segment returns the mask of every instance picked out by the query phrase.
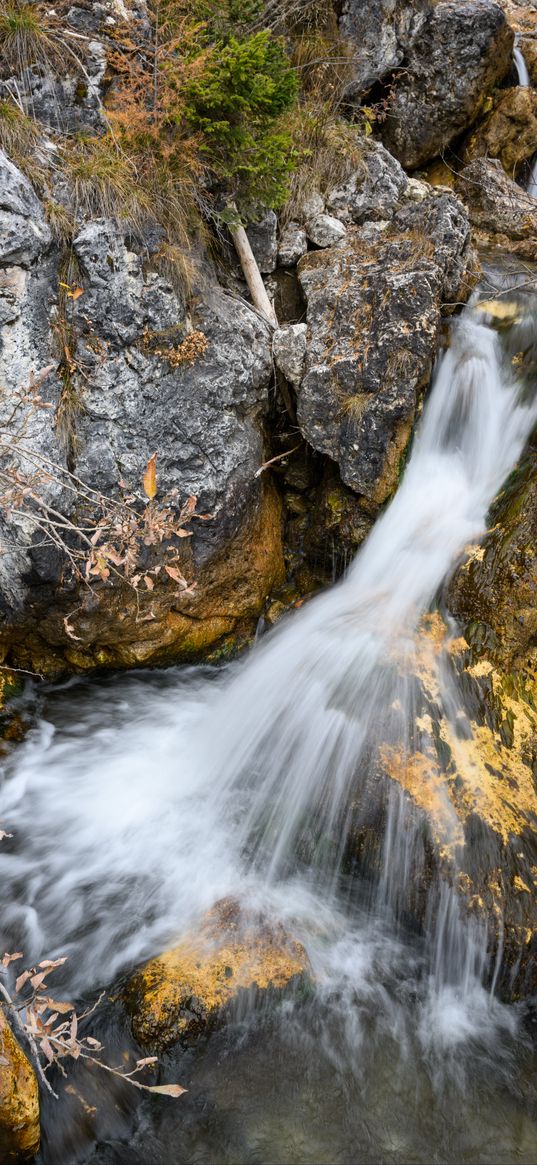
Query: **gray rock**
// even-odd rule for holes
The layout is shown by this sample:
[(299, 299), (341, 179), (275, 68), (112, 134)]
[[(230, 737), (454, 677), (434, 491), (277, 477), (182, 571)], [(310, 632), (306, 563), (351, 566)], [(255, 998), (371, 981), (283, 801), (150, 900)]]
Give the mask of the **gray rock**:
[[(71, 390), (77, 403), (74, 418), (76, 441), (65, 447), (54, 423), (63, 385), (56, 371), (62, 354), (57, 334), (58, 255), (53, 251), (35, 261), (51, 241), (39, 202), (25, 178), (9, 162), (2, 160), (2, 213), (6, 218), (4, 258), (10, 264), (0, 269), (0, 310), (2, 348), (0, 383), (12, 394), (43, 369), (49, 369), (42, 393), (51, 410), (28, 410), (28, 441), (33, 452), (75, 472), (88, 486), (109, 496), (117, 496), (119, 479), (139, 490), (147, 459), (157, 451), (160, 496), (177, 487), (179, 505), (190, 494), (198, 496), (200, 509), (213, 515), (212, 522), (197, 523), (191, 549), (198, 564), (211, 560), (241, 528), (246, 517), (256, 512), (261, 492), (256, 472), (263, 458), (262, 415), (267, 406), (272, 363), (270, 330), (246, 304), (235, 300), (215, 284), (206, 283), (195, 314), (189, 314), (183, 301), (163, 276), (144, 269), (140, 256), (128, 249), (122, 229), (109, 221), (88, 222), (79, 232), (73, 244), (83, 295), (70, 305)], [(0, 607), (23, 601), (25, 576), (57, 583), (49, 556), (46, 562), (32, 547), (32, 528), (23, 520), (0, 532), (5, 551), (0, 579)], [(181, 344), (194, 330), (200, 341), (198, 355), (181, 357)], [(53, 481), (51, 497), (69, 513), (70, 497)], [(9, 408), (10, 398), (4, 395), (0, 408)], [(10, 240), (18, 238), (18, 251)]]
[(307, 237), (305, 232), (297, 222), (289, 222), (283, 229), (280, 236), (278, 251), (278, 262), (281, 266), (288, 267), (293, 267), (307, 250)]
[(344, 221), (351, 221), (359, 225), (369, 219), (383, 219), (391, 216), (407, 190), (409, 181), (400, 164), (381, 144), (369, 139), (364, 139), (362, 146), (363, 156), (361, 167), (336, 189), (331, 190), (326, 196), (326, 207), (329, 212)]
[(406, 47), (413, 27), (420, 18), (421, 11), (430, 5), (427, 0), (343, 0), (341, 7), (340, 26), (343, 35), (350, 40), (354, 47), (353, 66), (354, 77), (347, 93), (348, 97), (359, 97), (370, 89), (374, 83), (385, 77), (402, 64)]
[(340, 220), (330, 215), (322, 213), (309, 220), (306, 224), (306, 233), (311, 242), (317, 246), (322, 248), (331, 247), (338, 243), (346, 235), (346, 227)]
[(10, 264), (28, 267), (50, 245), (52, 237), (41, 206), (30, 183), (5, 155), (0, 150), (0, 262), (4, 267)]
[(438, 154), (475, 120), (488, 93), (505, 77), (511, 66), (514, 35), (500, 6), (492, 0), (440, 0), (413, 30), (405, 57), (405, 67), (393, 84), (387, 117), (382, 129), (383, 142), (407, 169), (417, 168)]
[(293, 324), (276, 330), (273, 337), (273, 353), (276, 365), (291, 384), (296, 388), (299, 384), (303, 376), (307, 345), (306, 337), (307, 333), (307, 324)]
[(419, 394), (427, 385), (437, 348), (443, 298), (459, 298), (465, 291), (454, 283), (466, 275), (465, 266), (471, 259), (468, 222), (460, 201), (452, 195), (432, 191), (429, 200), (401, 210), (388, 227), (381, 223), (349, 228), (347, 237), (337, 248), (310, 253), (302, 259), (297, 270), (307, 303), (307, 347), (306, 370), (298, 391), (298, 423), (303, 434), (313, 447), (338, 462), (343, 481), (372, 503), (380, 504), (391, 494), (397, 482), (399, 463), (413, 427)]
[(247, 234), (261, 273), (268, 274), (274, 271), (277, 265), (278, 251), (278, 221), (275, 212), (271, 210), (267, 210), (261, 219), (257, 222), (248, 225)]
[(312, 190), (302, 198), (301, 207), (302, 222), (306, 222), (308, 219), (312, 219), (325, 211), (325, 200), (318, 190)]

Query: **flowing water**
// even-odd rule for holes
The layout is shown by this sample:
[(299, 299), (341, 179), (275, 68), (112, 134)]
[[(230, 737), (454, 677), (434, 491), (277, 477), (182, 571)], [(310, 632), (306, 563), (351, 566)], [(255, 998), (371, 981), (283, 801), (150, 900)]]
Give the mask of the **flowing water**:
[[(519, 86), (524, 87), (530, 87), (531, 81), (525, 59), (521, 49), (515, 46), (513, 53), (513, 58), (517, 73)], [(526, 184), (527, 193), (537, 198), (537, 155), (531, 164)]]
[[(237, 1015), (233, 1025), (189, 1052), (178, 1050), (163, 1063), (168, 1077), (189, 1084), (186, 1100), (130, 1106), (121, 1092), (86, 1081), (84, 1114), (73, 1096), (46, 1118), (44, 1162), (280, 1162), (537, 1161), (537, 1131), (528, 1009), (505, 1006), (494, 997), (494, 962), (487, 928), (464, 918), (448, 881), (435, 879), (419, 925), (410, 918), (415, 882), (425, 860), (422, 817), (409, 809), (408, 797), (379, 773), (379, 746), (415, 747), (420, 620), (434, 605), (464, 546), (482, 535), (489, 504), (518, 459), (537, 417), (535, 401), (517, 380), (501, 341), (482, 313), (469, 307), (452, 327), (451, 345), (441, 359), (400, 489), (343, 579), (260, 640), (248, 657), (225, 669), (192, 668), (71, 682), (49, 690), (39, 723), (8, 763), (0, 793), (0, 824), (15, 835), (0, 850), (3, 941), (35, 958), (68, 954), (68, 989), (86, 996), (176, 940), (214, 902), (229, 894), (284, 922), (306, 946), (316, 985), (308, 1000), (288, 999), (268, 1011)], [(457, 817), (446, 796), (440, 830), (456, 864), (463, 842)], [(455, 715), (454, 677), (437, 674), (438, 702), (446, 719)], [(352, 859), (353, 838), (362, 828), (377, 839), (367, 863)], [(105, 1042), (113, 1050), (129, 1038), (118, 1019), (104, 1014)]]

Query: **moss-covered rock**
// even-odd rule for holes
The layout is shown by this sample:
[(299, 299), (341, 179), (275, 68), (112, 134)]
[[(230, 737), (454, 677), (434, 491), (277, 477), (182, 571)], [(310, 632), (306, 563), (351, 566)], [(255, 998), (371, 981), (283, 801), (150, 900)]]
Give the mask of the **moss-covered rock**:
[(38, 1085), (35, 1072), (11, 1031), (2, 1008), (0, 1006), (0, 1160), (4, 1163), (31, 1158), (38, 1151), (40, 1138)]
[(178, 946), (146, 964), (130, 979), (125, 996), (128, 1009), (131, 1014), (134, 1034), (142, 1045), (161, 1051), (180, 1040), (189, 1040), (213, 1026), (221, 1019), (226, 1008), (244, 991), (255, 994), (281, 990), (302, 980), (308, 973), (308, 960), (302, 944), (291, 939), (281, 924), (272, 924), (262, 917), (243, 910), (234, 899), (224, 899), (213, 907), (202, 920), (200, 927), (187, 935)]

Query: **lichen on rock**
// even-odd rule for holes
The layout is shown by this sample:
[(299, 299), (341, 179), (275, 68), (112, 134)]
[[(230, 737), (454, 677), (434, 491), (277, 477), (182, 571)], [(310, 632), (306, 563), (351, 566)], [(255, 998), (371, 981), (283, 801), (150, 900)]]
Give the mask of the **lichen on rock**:
[(39, 1095), (36, 1075), (29, 1061), (16, 1040), (6, 1019), (3, 1008), (0, 1006), (0, 1155), (2, 1162), (8, 1163), (31, 1158), (38, 1151), (40, 1139), (39, 1108)]
[(308, 960), (302, 944), (291, 938), (281, 924), (272, 922), (243, 907), (235, 899), (222, 899), (206, 914), (197, 929), (191, 931), (178, 946), (146, 964), (129, 980), (125, 995), (128, 1010), (131, 1014), (134, 1034), (141, 1044), (151, 1049), (163, 1050), (180, 1040), (189, 1040), (216, 1024), (226, 1009), (246, 991), (255, 994), (280, 991), (298, 985), (308, 977)]

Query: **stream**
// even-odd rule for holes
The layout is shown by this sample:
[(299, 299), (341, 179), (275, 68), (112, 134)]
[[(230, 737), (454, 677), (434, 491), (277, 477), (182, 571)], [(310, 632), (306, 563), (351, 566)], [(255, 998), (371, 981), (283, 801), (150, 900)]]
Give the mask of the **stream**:
[[(489, 505), (518, 459), (537, 418), (535, 402), (516, 378), (509, 355), (485, 314), (470, 305), (452, 325), (450, 346), (440, 359), (400, 488), (341, 582), (284, 620), (245, 657), (225, 668), (182, 668), (70, 681), (39, 694), (39, 718), (26, 740), (7, 760), (0, 792), (0, 824), (13, 835), (0, 848), (3, 948), (24, 950), (27, 960), (68, 955), (61, 987), (88, 1001), (148, 958), (171, 946), (216, 901), (229, 895), (284, 923), (306, 948), (313, 972), (313, 989), (255, 1009), (237, 1008), (228, 1025), (187, 1049), (177, 1048), (162, 1057), (162, 1080), (180, 1080), (189, 1093), (178, 1101), (143, 1098), (79, 1065), (70, 1074), (59, 1103), (46, 1098), (40, 1165), (146, 1163), (219, 1163), (446, 1162), (537, 1162), (537, 1118), (532, 1006), (501, 1003), (494, 990), (501, 959), (484, 924), (463, 915), (454, 887), (440, 876), (432, 882), (419, 926), (408, 911), (414, 881), (425, 860), (422, 816), (410, 810), (401, 786), (379, 779), (378, 749), (423, 747), (429, 728), (417, 725), (416, 672), (423, 654), (418, 632), (425, 613), (442, 606), (442, 587), (466, 545), (483, 536)], [(93, 1021), (111, 1063), (134, 1045), (121, 1005), (107, 999)], [(464, 692), (453, 673), (437, 670), (438, 701), (445, 721), (460, 733)], [(435, 825), (456, 869), (464, 841), (454, 808), (445, 795)], [(372, 816), (378, 822), (376, 858), (358, 870), (349, 859), (354, 830)]]

